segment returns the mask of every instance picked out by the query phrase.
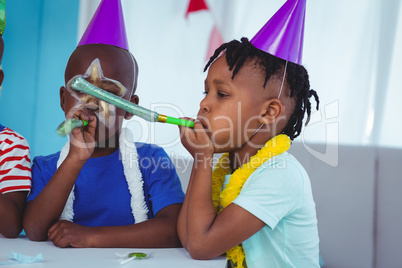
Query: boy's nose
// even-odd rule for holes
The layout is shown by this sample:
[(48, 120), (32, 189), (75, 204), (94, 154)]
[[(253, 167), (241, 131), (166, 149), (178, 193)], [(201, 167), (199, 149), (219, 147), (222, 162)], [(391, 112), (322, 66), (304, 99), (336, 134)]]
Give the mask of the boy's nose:
[(210, 106), (208, 102), (206, 96), (200, 103), (200, 110), (205, 113), (209, 112), (210, 110)]

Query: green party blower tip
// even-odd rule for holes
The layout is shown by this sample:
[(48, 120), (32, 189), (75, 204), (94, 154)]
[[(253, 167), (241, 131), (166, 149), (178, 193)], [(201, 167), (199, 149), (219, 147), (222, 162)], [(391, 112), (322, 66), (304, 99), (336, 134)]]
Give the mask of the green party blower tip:
[(190, 127), (194, 127), (194, 122), (188, 120), (171, 117), (159, 114), (155, 112), (142, 107), (132, 103), (124, 99), (106, 91), (99, 88), (91, 84), (81, 77), (76, 77), (71, 84), (71, 87), (76, 90), (90, 95), (102, 100), (126, 111), (132, 114), (140, 117), (150, 122), (158, 122), (174, 124), (182, 126)]
[(187, 120), (178, 118), (170, 117), (171, 116), (166, 116), (166, 123), (168, 123), (183, 126), (192, 128), (193, 126), (194, 128), (194, 122), (192, 121)]
[(90, 123), (88, 121), (76, 119), (69, 119), (61, 123), (61, 124), (57, 129), (57, 134), (58, 134), (63, 137), (67, 136), (73, 129), (80, 127), (86, 126)]

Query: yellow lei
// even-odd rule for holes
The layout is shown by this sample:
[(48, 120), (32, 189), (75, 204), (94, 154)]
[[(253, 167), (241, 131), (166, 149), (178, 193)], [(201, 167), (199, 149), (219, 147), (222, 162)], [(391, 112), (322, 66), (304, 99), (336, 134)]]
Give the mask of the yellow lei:
[[(252, 156), (249, 161), (235, 171), (231, 176), (227, 184), (225, 189), (222, 190), (224, 181), (226, 175), (230, 174), (231, 170), (229, 164), (229, 154), (225, 153), (219, 160), (212, 173), (212, 197), (214, 206), (217, 212), (218, 213), (231, 203), (239, 194), (244, 184), (252, 173), (265, 162), (269, 159), (286, 151), (290, 148), (291, 142), (289, 137), (281, 133), (270, 140), (258, 151), (256, 155)], [(237, 268), (242, 268), (245, 258), (245, 254), (243, 248), (240, 244), (231, 249), (227, 253), (227, 259), (236, 264), (237, 262)]]

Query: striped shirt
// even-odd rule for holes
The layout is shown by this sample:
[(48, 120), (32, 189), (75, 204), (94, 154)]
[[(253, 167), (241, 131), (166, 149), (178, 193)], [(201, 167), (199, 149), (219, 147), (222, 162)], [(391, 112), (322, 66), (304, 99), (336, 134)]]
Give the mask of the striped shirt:
[(26, 140), (18, 133), (4, 126), (0, 125), (0, 192), (1, 194), (18, 191), (30, 191), (31, 187), (31, 164), (29, 146)]

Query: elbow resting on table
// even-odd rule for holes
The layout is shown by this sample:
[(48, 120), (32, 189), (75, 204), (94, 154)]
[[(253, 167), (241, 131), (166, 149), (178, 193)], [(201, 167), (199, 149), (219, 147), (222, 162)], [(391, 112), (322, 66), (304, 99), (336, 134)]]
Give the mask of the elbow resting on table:
[(47, 235), (45, 236), (42, 235), (37, 232), (30, 232), (26, 230), (25, 229), (26, 236), (32, 241), (36, 241), (36, 242), (49, 240), (48, 239)]
[(44, 234), (37, 230), (37, 228), (35, 228), (24, 222), (24, 229), (27, 237), (32, 241), (45, 241), (48, 239), (47, 234), (47, 233)]
[(5, 230), (2, 232), (0, 232), (4, 237), (9, 238), (15, 238), (20, 234), (22, 230), (22, 226), (15, 226), (17, 227), (10, 229), (12, 230)]
[(186, 248), (190, 255), (193, 259), (202, 260), (209, 260), (217, 257), (222, 254), (213, 251), (211, 246), (203, 243), (199, 243), (195, 242), (196, 243), (189, 243), (187, 240), (187, 246)]

